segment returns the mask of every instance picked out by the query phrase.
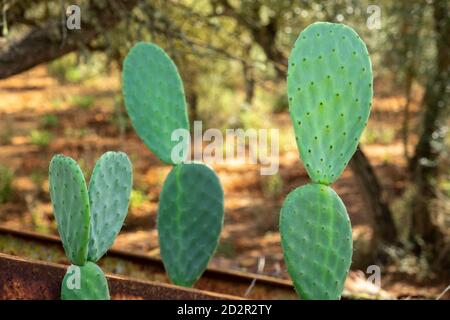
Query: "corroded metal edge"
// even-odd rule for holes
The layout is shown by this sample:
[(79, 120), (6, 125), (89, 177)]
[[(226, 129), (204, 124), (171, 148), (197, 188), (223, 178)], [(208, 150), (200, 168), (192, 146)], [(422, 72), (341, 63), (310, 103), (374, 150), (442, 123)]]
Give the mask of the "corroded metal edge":
[[(252, 289), (246, 298), (256, 299), (267, 298), (267, 295), (273, 295), (279, 299), (295, 299), (297, 298), (291, 281), (276, 278), (268, 276), (233, 270), (226, 270), (208, 267), (205, 271), (195, 286), (197, 289), (204, 290), (237, 296), (243, 296), (251, 285)], [(165, 274), (165, 270), (161, 260), (157, 258), (149, 256), (143, 253), (133, 252), (115, 249), (110, 249), (107, 253), (107, 257), (122, 259), (128, 261), (132, 261), (156, 273)], [(60, 239), (55, 236), (43, 235), (35, 232), (16, 230), (3, 227), (0, 226), (0, 234), (9, 235), (25, 240), (36, 242), (46, 245), (57, 245), (62, 251), (62, 245)]]
[[(0, 299), (30, 299), (37, 300), (60, 299), (60, 294), (61, 283), (66, 271), (67, 267), (63, 265), (27, 259), (0, 253)], [(196, 289), (186, 288), (180, 287), (173, 285), (147, 281), (134, 280), (127, 277), (118, 276), (107, 274), (108, 282), (112, 299), (129, 299), (162, 300), (168, 299), (173, 300), (182, 299), (193, 300), (212, 299), (217, 300), (226, 299), (234, 300), (239, 298), (233, 296), (209, 292)]]

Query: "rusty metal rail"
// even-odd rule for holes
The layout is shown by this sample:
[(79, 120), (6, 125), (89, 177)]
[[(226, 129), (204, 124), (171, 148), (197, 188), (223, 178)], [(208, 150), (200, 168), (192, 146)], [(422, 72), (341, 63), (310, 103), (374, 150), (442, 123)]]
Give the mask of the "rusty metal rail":
[[(59, 264), (31, 260), (0, 253), (0, 299), (30, 299), (37, 300), (60, 299), (61, 282), (66, 272), (67, 267)], [(239, 299), (237, 297), (209, 292), (196, 289), (185, 288), (172, 285), (148, 281), (140, 281), (124, 277), (106, 274), (112, 299), (153, 299), (151, 300), (167, 299)]]
[[(290, 281), (275, 278), (267, 276), (236, 271), (208, 268), (196, 284), (196, 289), (239, 297), (243, 297), (251, 299), (298, 299)], [(67, 265), (68, 263), (65, 257), (61, 242), (58, 237), (43, 235), (32, 232), (27, 232), (0, 227), (0, 251), (11, 255), (47, 261)], [(162, 285), (169, 282), (161, 260), (141, 253), (136, 253), (115, 249), (111, 249), (98, 263), (106, 273), (130, 276), (135, 279), (154, 281)], [(250, 286), (251, 290), (245, 295)]]

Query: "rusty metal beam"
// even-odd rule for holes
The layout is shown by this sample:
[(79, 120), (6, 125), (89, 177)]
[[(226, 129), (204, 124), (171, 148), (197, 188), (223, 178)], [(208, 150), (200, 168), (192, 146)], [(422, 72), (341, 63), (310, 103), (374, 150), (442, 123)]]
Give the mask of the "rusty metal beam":
[[(37, 300), (60, 299), (60, 294), (61, 282), (66, 272), (67, 266), (51, 263), (31, 260), (0, 253), (0, 299), (30, 299)], [(172, 285), (147, 281), (138, 281), (133, 279), (107, 274), (108, 282), (112, 299), (148, 299), (157, 300), (168, 299), (172, 300), (177, 299), (238, 299), (237, 297), (209, 292), (196, 289), (185, 288)]]
[[(262, 275), (230, 270), (223, 270), (209, 267), (195, 285), (196, 289), (220, 293), (234, 296), (243, 297), (250, 286), (253, 286), (249, 293), (245, 298), (254, 299), (297, 299), (297, 296), (290, 281), (284, 280)], [(123, 250), (111, 249), (99, 262), (99, 264), (105, 272), (129, 275), (135, 278), (169, 283), (169, 279), (167, 277), (161, 260), (142, 253), (129, 252)], [(68, 261), (65, 258), (61, 242), (58, 237), (44, 235), (33, 232), (27, 232), (0, 227), (0, 240), (7, 238), (23, 241), (26, 248), (31, 248), (31, 254), (27, 255), (25, 252), (20, 250), (16, 252), (0, 245), (0, 250), (13, 255), (22, 256), (26, 256), (37, 259), (50, 261), (68, 265)], [(51, 251), (59, 252), (59, 256), (54, 257), (50, 253)], [(38, 251), (43, 252), (38, 255)]]

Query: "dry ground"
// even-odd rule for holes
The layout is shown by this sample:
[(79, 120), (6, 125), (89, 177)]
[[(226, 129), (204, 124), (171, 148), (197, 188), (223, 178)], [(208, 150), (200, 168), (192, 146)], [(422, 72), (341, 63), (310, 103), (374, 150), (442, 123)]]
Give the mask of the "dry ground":
[[(0, 205), (0, 225), (25, 230), (35, 230), (46, 233), (56, 234), (48, 192), (47, 170), (50, 159), (55, 153), (63, 153), (81, 161), (82, 168), (89, 173), (98, 157), (107, 150), (121, 150), (127, 152), (133, 162), (136, 194), (125, 225), (115, 244), (118, 248), (143, 251), (151, 255), (159, 255), (155, 224), (159, 193), (164, 179), (170, 168), (159, 161), (143, 144), (131, 129), (121, 135), (113, 105), (115, 98), (120, 90), (117, 75), (88, 81), (82, 85), (62, 85), (48, 75), (46, 67), (40, 66), (33, 70), (0, 82), (0, 163), (14, 169), (13, 194), (9, 201)], [(307, 182), (306, 173), (299, 161), (297, 151), (293, 145), (280, 155), (280, 181), (260, 176), (258, 165), (240, 165), (229, 163), (213, 166), (219, 175), (225, 191), (225, 224), (219, 249), (211, 264), (223, 268), (231, 268), (256, 272), (259, 259), (266, 261), (262, 272), (274, 276), (287, 277), (283, 262), (278, 229), (278, 214), (282, 201), (290, 190)], [(388, 199), (393, 200), (400, 192), (405, 181), (403, 151), (397, 132), (403, 100), (397, 97), (384, 96), (375, 99), (373, 112), (365, 138), (364, 148), (382, 181)], [(367, 247), (372, 234), (372, 223), (370, 214), (351, 171), (347, 169), (334, 187), (347, 206), (352, 222), (355, 240), (361, 248)], [(387, 268), (382, 271), (382, 288), (397, 296), (437, 296), (447, 283), (438, 277), (420, 281), (413, 276)], [(279, 114), (273, 117), (273, 126), (290, 130), (290, 121), (287, 114)], [(48, 132), (52, 135), (47, 144), (30, 135), (33, 130)], [(93, 97), (92, 106), (78, 106), (73, 97)], [(355, 252), (355, 259), (364, 264), (365, 252)], [(48, 115), (55, 115), (58, 123), (52, 123)]]

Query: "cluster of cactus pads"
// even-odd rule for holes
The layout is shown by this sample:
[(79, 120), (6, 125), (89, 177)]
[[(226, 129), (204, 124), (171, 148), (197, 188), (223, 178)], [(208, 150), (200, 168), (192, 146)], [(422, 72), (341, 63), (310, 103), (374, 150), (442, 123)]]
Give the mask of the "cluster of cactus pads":
[[(157, 224), (161, 257), (170, 280), (175, 284), (189, 287), (195, 283), (204, 271), (217, 246), (223, 224), (224, 210), (223, 192), (219, 179), (212, 169), (201, 163), (174, 160), (172, 156), (173, 148), (180, 142), (172, 140), (172, 133), (179, 129), (189, 130), (189, 124), (183, 85), (175, 64), (162, 49), (152, 43), (138, 43), (128, 53), (123, 66), (123, 92), (126, 108), (136, 132), (150, 150), (162, 161), (173, 166), (163, 185), (158, 211)], [(185, 148), (189, 148), (189, 142), (184, 140)]]
[(300, 34), (289, 57), (287, 88), (290, 113), (301, 158), (312, 182), (291, 192), (284, 201), (280, 217), (280, 229), (282, 246), (287, 266), (297, 292), (304, 299), (339, 299), (343, 291), (344, 283), (350, 267), (352, 256), (352, 234), (350, 221), (344, 203), (329, 185), (337, 180), (357, 148), (360, 137), (369, 116), (373, 91), (372, 85), (373, 80), (371, 64), (368, 52), (364, 43), (354, 30), (342, 24), (318, 22), (309, 26)]
[(132, 183), (132, 169), (131, 164), (126, 154), (121, 152), (107, 152), (97, 161), (87, 188), (83, 174), (76, 161), (69, 157), (58, 155), (54, 156), (49, 166), (49, 188), (58, 229), (66, 255), (72, 264), (69, 268), (63, 280), (61, 290), (61, 298), (65, 300), (77, 300), (81, 299), (96, 300), (106, 300), (110, 298), (107, 280), (101, 269), (95, 263), (103, 256), (113, 243), (121, 228), (127, 214)]
[[(291, 192), (284, 201), (280, 216), (281, 241), (287, 266), (298, 294), (304, 299), (340, 299), (350, 266), (352, 255), (352, 230), (344, 203), (329, 185), (338, 179), (356, 149), (370, 112), (373, 89), (371, 63), (365, 44), (353, 30), (344, 24), (313, 23), (300, 34), (290, 55), (287, 81), (289, 108), (301, 158), (312, 182)], [(215, 172), (203, 163), (173, 160), (173, 149), (180, 142), (172, 140), (172, 133), (178, 129), (190, 130), (183, 85), (175, 64), (162, 49), (151, 43), (137, 43), (128, 54), (123, 65), (123, 91), (126, 108), (136, 132), (151, 151), (162, 161), (173, 166), (164, 183), (160, 198), (157, 222), (161, 256), (169, 277), (174, 284), (191, 287), (204, 271), (218, 244), (224, 216), (223, 190)], [(96, 264), (112, 244), (122, 226), (127, 213), (132, 183), (131, 163), (126, 155), (120, 152), (107, 152), (96, 163), (88, 188), (81, 170), (74, 159), (60, 155), (52, 159), (49, 172), (50, 192), (58, 228), (66, 254), (71, 263), (62, 284), (62, 299), (109, 299), (108, 283), (102, 271)]]

